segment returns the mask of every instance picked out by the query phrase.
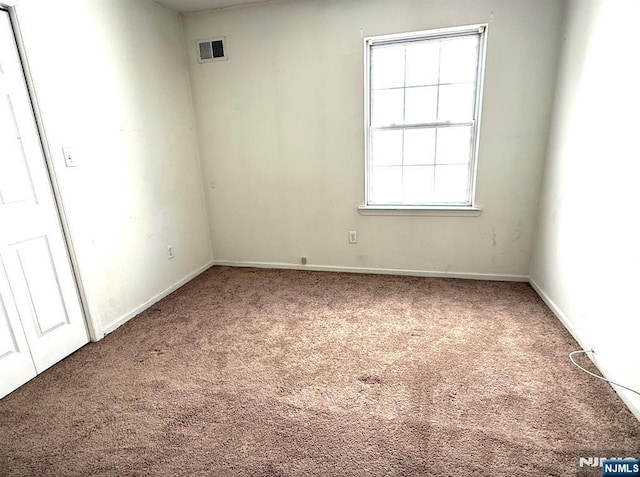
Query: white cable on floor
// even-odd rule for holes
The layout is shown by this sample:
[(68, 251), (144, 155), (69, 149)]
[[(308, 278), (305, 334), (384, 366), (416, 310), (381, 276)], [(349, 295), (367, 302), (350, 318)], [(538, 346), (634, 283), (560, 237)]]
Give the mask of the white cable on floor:
[(625, 386), (612, 381), (604, 377), (595, 374), (585, 369), (575, 362), (573, 356), (578, 353), (596, 353), (592, 350), (577, 350), (569, 353), (569, 357), (572, 364), (581, 370), (590, 375), (594, 377), (614, 385), (623, 388), (632, 392), (636, 394), (640, 395), (640, 392)]

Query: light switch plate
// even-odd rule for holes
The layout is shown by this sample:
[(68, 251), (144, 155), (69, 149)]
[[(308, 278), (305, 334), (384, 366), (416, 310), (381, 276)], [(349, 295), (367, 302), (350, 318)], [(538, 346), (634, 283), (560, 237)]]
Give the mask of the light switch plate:
[(75, 154), (73, 149), (69, 147), (65, 147), (64, 149), (63, 147), (63, 153), (66, 167), (77, 167), (77, 164)]

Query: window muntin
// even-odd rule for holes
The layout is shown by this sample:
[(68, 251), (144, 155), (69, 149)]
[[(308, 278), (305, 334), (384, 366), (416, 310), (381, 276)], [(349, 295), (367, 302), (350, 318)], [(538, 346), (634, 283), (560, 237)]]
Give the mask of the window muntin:
[(366, 204), (372, 206), (473, 206), (478, 123), (484, 54), (484, 25), (458, 29), (367, 39), (367, 199)]

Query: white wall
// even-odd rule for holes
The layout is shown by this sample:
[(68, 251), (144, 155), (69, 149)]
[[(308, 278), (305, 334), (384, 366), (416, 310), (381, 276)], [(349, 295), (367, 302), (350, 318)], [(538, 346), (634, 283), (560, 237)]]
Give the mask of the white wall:
[[(337, 266), (527, 276), (553, 91), (563, 3), (558, 1), (466, 0), (312, 0), (296, 2), (285, 1), (184, 16), (201, 156), (204, 162), (215, 258), (222, 261), (298, 263), (302, 255), (308, 256), (310, 264)], [(363, 114), (363, 36), (479, 23), (489, 22), (487, 65), (478, 175), (478, 204), (484, 209), (481, 217), (383, 217), (359, 216), (357, 209), (364, 197)], [(199, 65), (195, 59), (195, 40), (226, 35), (229, 61)], [(359, 244), (348, 245), (347, 231), (358, 230)]]
[[(16, 8), (48, 140), (90, 313), (102, 329), (109, 329), (165, 290), (210, 262), (211, 251), (191, 101), (182, 27), (180, 16), (148, 0), (20, 0)], [(61, 152), (62, 146), (73, 146), (79, 167), (65, 169)], [(175, 247), (175, 259), (167, 260), (166, 245)]]
[[(594, 348), (598, 365), (610, 378), (640, 391), (640, 314), (637, 299), (640, 288), (640, 224), (637, 206), (640, 159), (638, 136), (640, 129), (640, 65), (637, 60), (640, 40), (635, 30), (640, 13), (640, 4), (636, 0), (572, 1), (568, 10), (561, 63), (540, 212), (538, 234), (531, 269), (532, 278), (585, 347)], [(640, 418), (640, 396), (623, 391), (624, 396)]]

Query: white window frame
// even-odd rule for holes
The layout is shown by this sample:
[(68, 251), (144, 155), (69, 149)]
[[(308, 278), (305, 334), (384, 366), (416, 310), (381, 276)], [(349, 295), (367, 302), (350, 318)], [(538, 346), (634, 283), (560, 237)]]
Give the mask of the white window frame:
[[(461, 215), (475, 216), (480, 215), (481, 209), (476, 203), (476, 184), (480, 128), (486, 53), (487, 24), (476, 24), (464, 26), (422, 31), (366, 37), (364, 39), (364, 71), (365, 103), (364, 107), (365, 115), (365, 198), (364, 205), (359, 207), (360, 214), (367, 215)], [(375, 204), (370, 203), (370, 187), (372, 144), (371, 138), (373, 127), (371, 123), (371, 51), (373, 46), (389, 44), (400, 44), (417, 41), (468, 35), (480, 33), (479, 40), (476, 88), (474, 111), (472, 123), (472, 135), (468, 200), (464, 203), (436, 203), (427, 205)]]

